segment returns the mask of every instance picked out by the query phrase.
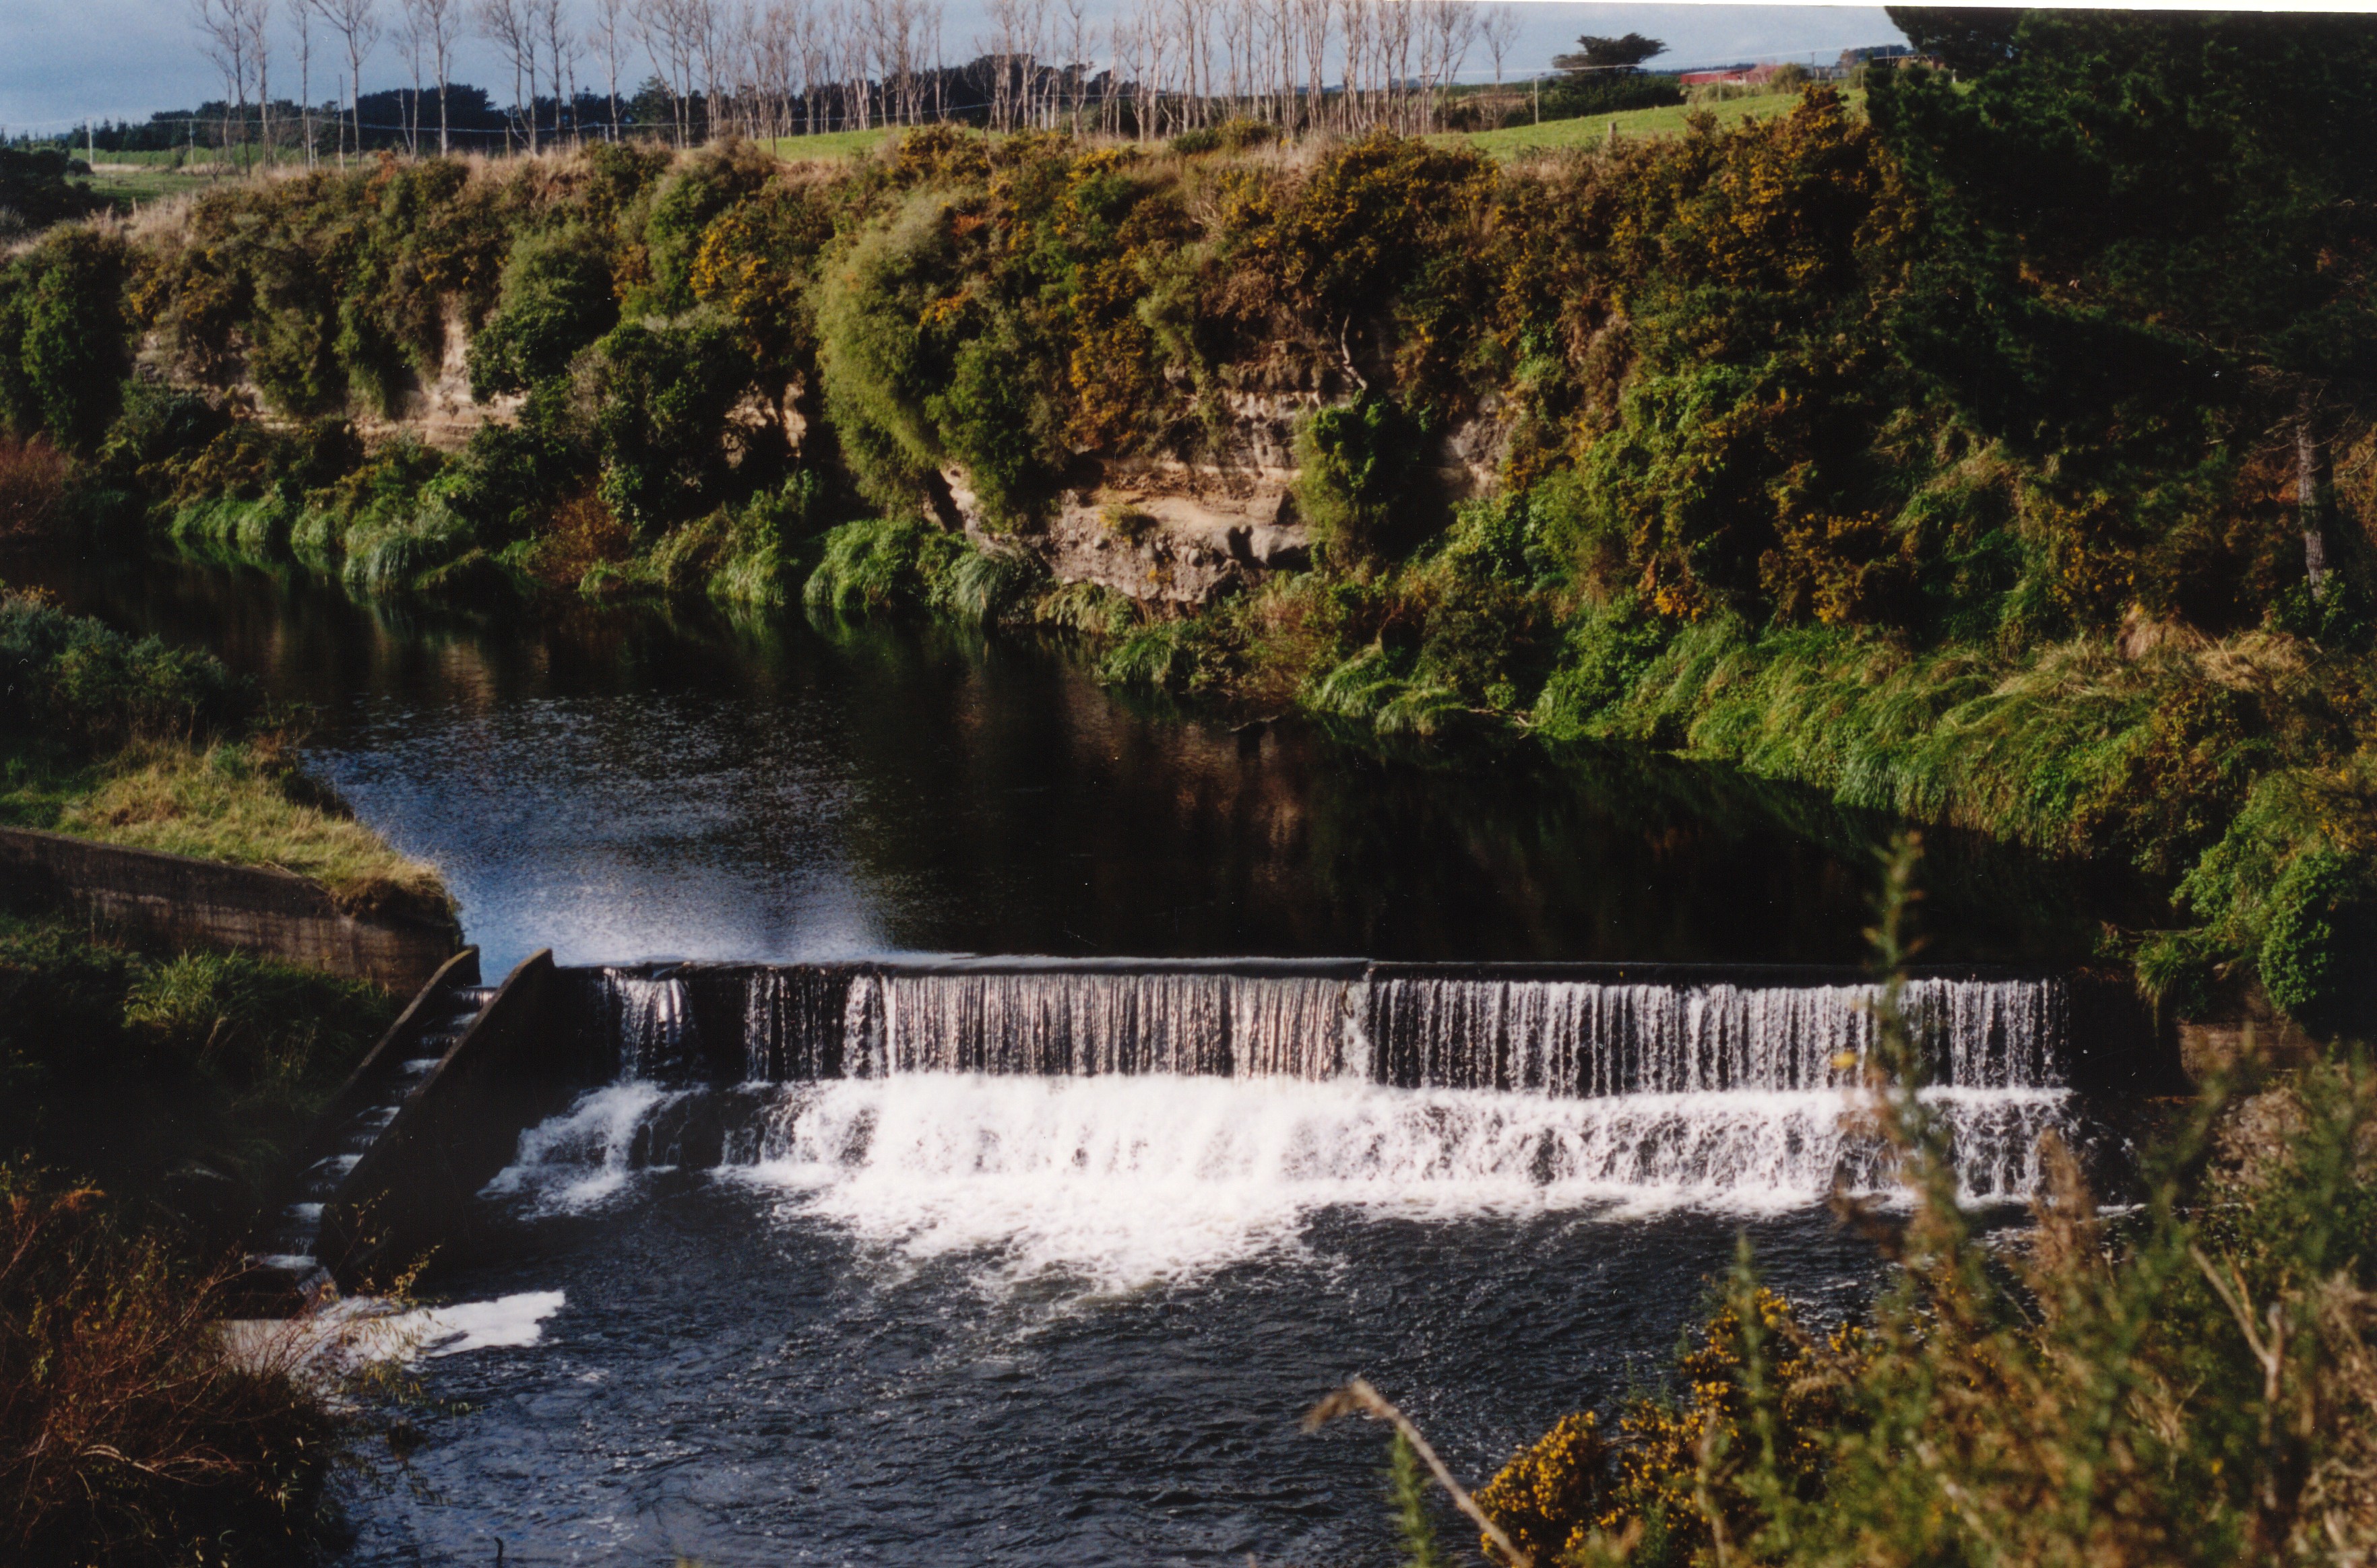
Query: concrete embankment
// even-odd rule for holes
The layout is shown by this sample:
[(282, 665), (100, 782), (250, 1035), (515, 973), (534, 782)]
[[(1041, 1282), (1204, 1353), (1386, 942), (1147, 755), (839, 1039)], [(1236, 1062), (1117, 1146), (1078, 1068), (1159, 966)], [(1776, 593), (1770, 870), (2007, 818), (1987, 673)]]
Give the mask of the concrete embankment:
[(411, 992), (424, 985), (460, 946), (460, 928), (449, 911), (410, 909), (348, 909), (318, 883), (275, 868), (235, 865), (25, 829), (0, 828), (0, 887), (27, 897), (66, 906), (108, 924), (163, 944), (232, 948)]
[(469, 1201), (513, 1156), (521, 1129), (559, 1109), (576, 1090), (583, 1074), (554, 1024), (555, 972), (550, 951), (542, 951), (517, 967), (420, 1083), (408, 1090), (385, 1131), (370, 1143), (328, 1201), (322, 1218), (320, 1258), (342, 1279), (352, 1280), (384, 1263), (401, 1264), (451, 1240), (467, 1220)]

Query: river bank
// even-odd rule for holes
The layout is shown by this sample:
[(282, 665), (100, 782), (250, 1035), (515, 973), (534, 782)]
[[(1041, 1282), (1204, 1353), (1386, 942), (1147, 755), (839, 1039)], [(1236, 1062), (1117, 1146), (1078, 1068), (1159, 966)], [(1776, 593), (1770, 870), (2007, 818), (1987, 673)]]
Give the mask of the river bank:
[[(2077, 296), (2040, 293), (1995, 187), (1952, 175), (2006, 137), (2050, 137), (2065, 51), (2047, 50), (1966, 94), (1917, 71), (1871, 87), (1862, 117), (1821, 88), (1785, 115), (1504, 167), (1463, 148), (1393, 138), (1154, 148), (923, 126), (848, 164), (793, 166), (740, 143), (676, 155), (622, 146), (500, 165), (430, 160), (243, 184), (130, 228), (63, 229), (10, 263), (8, 298), (69, 301), (93, 329), (71, 341), (15, 327), (10, 427), (55, 449), (46, 530), (127, 528), (254, 560), (293, 559), (364, 592), (496, 604), (527, 594), (709, 597), (770, 613), (804, 600), (843, 616), (907, 612), (1080, 638), (1103, 679), (1265, 720), (1292, 710), (1402, 743), (1478, 731), (1675, 749), (2050, 856), (2096, 856), (2173, 891), (2179, 908), (2114, 923), (2103, 950), (2182, 1014), (2242, 1016), (2266, 1000), (2315, 1034), (2359, 1027), (2372, 1004), (2350, 956), (2377, 923), (2369, 742), (2365, 417), (2332, 376), (2303, 479), (2261, 439), (2278, 411), (2242, 366), (2276, 316), (2221, 316), (2182, 353), (2112, 246), (2065, 257)], [(2160, 244), (2211, 267), (2237, 244), (2296, 244), (2357, 174), (2321, 146), (2285, 144), (2308, 206), (2265, 223), (2210, 200)], [(2137, 32), (2084, 41), (2139, 80), (2182, 68)], [(2355, 309), (2339, 279), (2275, 265), (2264, 275), (2327, 279), (2277, 312)], [(2155, 144), (2095, 150), (2090, 178), (2159, 166)], [(2238, 120), (2214, 160), (2279, 156)], [(2004, 337), (1959, 301), (2019, 300)]]

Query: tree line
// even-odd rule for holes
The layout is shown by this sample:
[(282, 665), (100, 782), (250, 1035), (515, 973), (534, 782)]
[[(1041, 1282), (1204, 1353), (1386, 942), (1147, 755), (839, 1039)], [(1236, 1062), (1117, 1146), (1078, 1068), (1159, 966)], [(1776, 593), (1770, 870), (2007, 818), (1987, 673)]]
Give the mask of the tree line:
[[(989, 0), (983, 30), (952, 49), (937, 0), (765, 0), (735, 7), (717, 0), (190, 0), (193, 28), (222, 92), (198, 109), (83, 129), (93, 150), (159, 150), (205, 142), (257, 161), (341, 160), (367, 149), (533, 151), (591, 138), (663, 137), (682, 148), (729, 133), (764, 138), (958, 120), (1000, 131), (1061, 127), (1151, 139), (1241, 119), (1294, 133), (1444, 130), (1448, 89), (1488, 61), (1499, 90), (1519, 26), (1512, 7), (1464, 0), (1142, 0), (1102, 23), (1081, 0)], [(511, 77), (508, 99), (453, 78), (456, 53), (472, 38), (490, 42)], [(392, 56), (405, 85), (364, 92), (362, 73)], [(1602, 69), (1598, 39), (1584, 39), (1584, 52), (1557, 63), (1571, 77)]]

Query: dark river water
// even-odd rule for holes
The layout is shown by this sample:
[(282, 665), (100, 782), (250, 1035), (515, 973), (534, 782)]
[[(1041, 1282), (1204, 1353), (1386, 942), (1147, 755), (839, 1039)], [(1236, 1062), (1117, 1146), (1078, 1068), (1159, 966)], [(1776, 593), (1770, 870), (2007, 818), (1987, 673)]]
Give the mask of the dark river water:
[[(440, 1261), (425, 1288), (495, 1325), (420, 1363), (422, 1448), (351, 1491), (358, 1564), (505, 1562), (930, 1563), (1387, 1562), (1378, 1431), (1298, 1432), (1311, 1400), (1357, 1372), (1403, 1402), (1473, 1482), (1562, 1414), (1651, 1384), (1746, 1233), (1772, 1280), (1824, 1314), (1850, 1309), (1873, 1284), (1875, 1260), (1803, 1194), (1650, 1202), (1437, 1182), (1425, 1197), (1296, 1182), (1300, 1155), (1212, 1165), (1188, 1140), (1267, 1125), (1280, 1105), (1260, 1084), (1168, 1127), (1161, 1087), (1081, 1092), (1034, 1123), (1061, 1148), (1126, 1146), (1108, 1179), (1078, 1178), (1078, 1164), (1009, 1181), (990, 1154), (894, 1180), (782, 1169), (594, 1170), (563, 1191), (525, 1178), (483, 1198), (491, 1234)], [(710, 612), (564, 605), (471, 612), (358, 602), (294, 571), (124, 558), (0, 563), (116, 625), (207, 647), (315, 714), (309, 759), (376, 828), (442, 870), (493, 979), (540, 947), (567, 963), (956, 953), (1844, 962), (1861, 958), (1881, 824), (1724, 769), (1624, 752), (1478, 744), (1386, 756), (1301, 726), (1184, 716), (1103, 691), (1064, 650), (936, 629), (740, 623)], [(2022, 860), (1934, 837), (1929, 906), (1937, 957), (2051, 959), (2085, 951), (2093, 888)], [(938, 1136), (987, 1139), (1001, 1090), (950, 1079)]]

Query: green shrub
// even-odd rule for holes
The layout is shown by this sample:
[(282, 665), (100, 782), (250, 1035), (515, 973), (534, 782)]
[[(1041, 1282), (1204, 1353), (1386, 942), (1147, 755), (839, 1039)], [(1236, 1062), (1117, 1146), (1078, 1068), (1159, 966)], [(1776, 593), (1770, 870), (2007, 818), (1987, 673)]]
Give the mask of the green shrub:
[(1397, 512), (1411, 506), (1420, 444), (1419, 434), (1390, 398), (1366, 395), (1353, 403), (1317, 410), (1300, 423), (1296, 436), (1297, 512), (1311, 530), (1316, 544), (1334, 564), (1349, 566), (1383, 556), (1396, 540)]
[(2320, 849), (2298, 856), (2270, 891), (2271, 914), (2260, 955), (2261, 974), (2272, 1003), (2321, 1034), (2377, 1032), (2377, 889), (2371, 888), (2367, 865), (2333, 850)]
[(751, 390), (751, 370), (726, 325), (698, 311), (674, 322), (652, 319), (623, 323), (597, 345), (595, 434), (601, 463), (601, 493), (615, 514), (641, 535), (654, 535), (672, 523), (700, 514), (721, 499), (733, 458), (747, 458), (746, 435), (727, 416)]
[(565, 370), (574, 356), (610, 331), (618, 319), (612, 278), (604, 255), (582, 226), (567, 225), (526, 234), (516, 242), (505, 267), (497, 307), (474, 335), (469, 350), (472, 397), (483, 400), (499, 393), (518, 391)]
[(60, 232), (0, 267), (0, 417), (19, 439), (43, 433), (69, 450), (87, 451), (97, 445), (121, 406), (129, 362), (128, 327), (122, 300), (127, 257), (122, 242), (102, 230), (78, 228)]
[(927, 397), (926, 406), (941, 448), (962, 467), (989, 528), (999, 530), (1031, 523), (1044, 509), (1057, 483), (1062, 448), (1056, 410), (1041, 388), (1014, 316), (1001, 314), (985, 332), (968, 338), (956, 350), (945, 388)]
[(257, 712), (259, 700), (252, 685), (201, 650), (171, 648), (156, 637), (131, 639), (90, 618), (72, 615), (29, 597), (0, 592), (0, 734), (47, 744), (78, 755), (94, 755), (142, 738), (203, 739), (237, 731)]
[(941, 457), (940, 443), (926, 404), (938, 387), (942, 368), (921, 324), (927, 311), (942, 298), (943, 283), (956, 258), (948, 232), (947, 202), (921, 192), (884, 223), (865, 230), (827, 263), (818, 293), (818, 364), (823, 376), (826, 407), (854, 477), (867, 498), (886, 509), (913, 505), (933, 478)]

